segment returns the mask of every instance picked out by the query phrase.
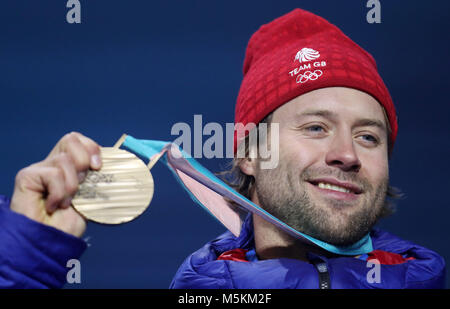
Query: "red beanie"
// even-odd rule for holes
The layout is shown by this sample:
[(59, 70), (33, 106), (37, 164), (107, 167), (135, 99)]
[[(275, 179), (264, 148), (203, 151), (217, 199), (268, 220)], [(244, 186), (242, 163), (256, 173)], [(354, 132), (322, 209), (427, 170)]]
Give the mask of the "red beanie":
[[(398, 130), (395, 108), (387, 88), (378, 73), (374, 58), (349, 38), (335, 26), (324, 19), (304, 10), (296, 9), (291, 12), (261, 27), (251, 38), (247, 47), (243, 70), (244, 76), (238, 96), (235, 112), (235, 123), (240, 123), (244, 125), (251, 123), (257, 124), (269, 114), (285, 103), (303, 94), (320, 88), (341, 86), (361, 90), (373, 96), (385, 109), (391, 128), (390, 140), (392, 149)], [(235, 150), (242, 139), (248, 132), (235, 131)]]

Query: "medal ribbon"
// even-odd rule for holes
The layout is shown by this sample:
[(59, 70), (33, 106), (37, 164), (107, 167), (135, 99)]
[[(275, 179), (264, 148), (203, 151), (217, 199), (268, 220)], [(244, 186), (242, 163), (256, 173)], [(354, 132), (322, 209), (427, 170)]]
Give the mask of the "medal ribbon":
[[(368, 234), (357, 242), (349, 246), (336, 246), (322, 241), (300, 232), (292, 228), (237, 192), (190, 156), (174, 143), (154, 140), (146, 140), (136, 139), (131, 136), (127, 136), (121, 146), (139, 156), (150, 160), (149, 169), (159, 160), (165, 164), (172, 172), (178, 181), (196, 203), (203, 207), (206, 211), (220, 222), (236, 236), (239, 236), (243, 222), (248, 212), (259, 216), (296, 238), (308, 244), (312, 244), (330, 252), (341, 255), (359, 255), (368, 253), (373, 251), (371, 236)], [(239, 207), (231, 204), (224, 197), (236, 203)]]

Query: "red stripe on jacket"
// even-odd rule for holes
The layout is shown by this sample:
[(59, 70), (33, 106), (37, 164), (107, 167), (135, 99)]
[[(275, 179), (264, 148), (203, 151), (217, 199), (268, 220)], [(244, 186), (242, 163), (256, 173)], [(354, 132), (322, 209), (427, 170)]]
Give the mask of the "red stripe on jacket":
[[(382, 265), (395, 265), (404, 263), (410, 260), (414, 260), (416, 258), (412, 257), (404, 258), (402, 255), (385, 251), (379, 250), (375, 250), (369, 253), (368, 254), (368, 258), (365, 260), (368, 261), (375, 259)], [(248, 262), (247, 257), (246, 259), (246, 254), (248, 250), (239, 248), (235, 248), (237, 249), (230, 250), (222, 253), (216, 260), (228, 260), (242, 262)]]

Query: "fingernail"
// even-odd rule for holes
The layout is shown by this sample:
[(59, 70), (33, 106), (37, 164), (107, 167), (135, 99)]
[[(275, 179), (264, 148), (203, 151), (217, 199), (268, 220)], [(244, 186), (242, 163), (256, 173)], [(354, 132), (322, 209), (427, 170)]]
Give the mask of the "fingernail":
[(99, 155), (96, 154), (91, 157), (91, 164), (93, 168), (100, 168), (101, 166), (101, 161)]

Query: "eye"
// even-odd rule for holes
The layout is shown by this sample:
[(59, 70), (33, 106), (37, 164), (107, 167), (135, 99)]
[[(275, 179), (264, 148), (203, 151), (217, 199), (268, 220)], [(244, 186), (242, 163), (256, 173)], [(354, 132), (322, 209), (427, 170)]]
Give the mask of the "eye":
[(311, 125), (313, 126), (306, 127), (305, 130), (307, 130), (307, 131), (315, 133), (315, 132), (319, 133), (317, 132), (323, 132), (325, 129), (320, 125)]
[(379, 142), (377, 138), (372, 135), (368, 134), (363, 135), (359, 136), (362, 137), (364, 140), (374, 144), (378, 144)]

